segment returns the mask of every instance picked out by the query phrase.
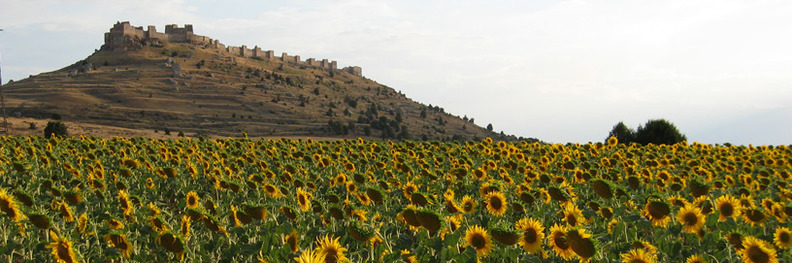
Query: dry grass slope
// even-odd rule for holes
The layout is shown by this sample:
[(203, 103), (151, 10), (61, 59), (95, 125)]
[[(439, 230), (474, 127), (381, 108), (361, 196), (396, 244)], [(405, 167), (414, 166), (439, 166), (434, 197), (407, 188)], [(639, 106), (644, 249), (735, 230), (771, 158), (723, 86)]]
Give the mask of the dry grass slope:
[[(497, 135), (471, 122), (446, 113), (440, 107), (431, 107), (415, 102), (393, 89), (370, 80), (337, 70), (330, 70), (288, 63), (275, 59), (257, 59), (240, 57), (221, 50), (180, 43), (167, 43), (161, 46), (148, 46), (136, 51), (99, 51), (81, 61), (57, 71), (45, 73), (3, 86), (9, 115), (13, 117), (31, 118), (23, 121), (43, 120), (57, 113), (74, 126), (95, 127), (81, 131), (91, 135), (106, 137), (115, 135), (113, 127), (144, 136), (161, 136), (152, 132), (166, 129), (191, 135), (238, 137), (244, 132), (253, 137), (269, 137), (384, 138), (394, 139), (402, 136), (414, 140), (474, 139)], [(94, 70), (73, 74), (76, 69), (85, 67), (90, 62)], [(182, 69), (181, 74), (175, 74), (173, 69), (178, 64)], [(334, 128), (329, 125), (330, 121), (336, 124)]]

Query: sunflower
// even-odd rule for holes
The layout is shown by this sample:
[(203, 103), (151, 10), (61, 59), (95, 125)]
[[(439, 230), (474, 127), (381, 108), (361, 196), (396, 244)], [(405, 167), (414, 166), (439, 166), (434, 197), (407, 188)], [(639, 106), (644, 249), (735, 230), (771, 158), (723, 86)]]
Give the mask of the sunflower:
[(575, 204), (570, 202), (563, 205), (563, 210), (564, 220), (570, 227), (575, 227), (582, 223), (585, 223), (586, 218), (584, 216), (582, 212)]
[(190, 234), (191, 221), (189, 216), (184, 215), (181, 217), (180, 228), (180, 233), (183, 237), (187, 238), (191, 235)]
[(344, 254), (347, 249), (341, 246), (342, 245), (338, 242), (339, 238), (337, 237), (333, 239), (328, 234), (323, 238), (316, 238), (319, 245), (315, 250), (318, 254), (321, 254), (325, 259), (324, 263), (329, 263), (344, 262), (348, 260)]
[(267, 215), (267, 211), (265, 206), (263, 205), (258, 204), (244, 203), (243, 205), (243, 209), (247, 216), (248, 216), (253, 219), (259, 220), (263, 220), (265, 219)]
[(455, 196), (455, 192), (451, 189), (449, 188), (443, 193), (444, 199), (448, 201), (452, 201), (453, 202)]
[(192, 191), (187, 192), (186, 203), (187, 208), (198, 209), (199, 205), (199, 198), (196, 192)]
[(279, 191), (277, 187), (271, 184), (266, 184), (263, 186), (262, 187), (267, 195), (274, 198), (278, 198), (283, 197), (283, 194)]
[(167, 231), (160, 234), (157, 238), (157, 242), (164, 248), (169, 251), (173, 252), (180, 260), (184, 260), (184, 253), (185, 249), (184, 245), (184, 241), (182, 237), (170, 231)]
[(789, 249), (792, 245), (792, 232), (789, 228), (783, 227), (777, 227), (773, 236), (774, 236), (774, 241), (777, 247), (781, 249), (782, 250)]
[(706, 259), (702, 256), (697, 254), (696, 255), (692, 255), (686, 259), (685, 263), (707, 263)]
[(452, 200), (446, 200), (444, 201), (445, 207), (447, 212), (453, 214), (453, 213), (457, 213), (461, 211), (461, 208)]
[(154, 187), (154, 183), (152, 178), (150, 176), (148, 179), (147, 177), (145, 184), (148, 189), (152, 189)]
[(615, 219), (613, 219), (608, 223), (607, 228), (609, 234), (613, 234), (613, 229), (617, 224), (618, 226), (619, 221)]
[(742, 208), (739, 200), (738, 199), (727, 194), (719, 197), (715, 201), (715, 206), (719, 213), (719, 217), (718, 221), (721, 222), (726, 221), (729, 216), (735, 219), (739, 216)]
[(581, 228), (574, 228), (567, 231), (566, 236), (568, 243), (570, 247), (581, 260), (581, 262), (589, 262), (593, 256), (597, 253), (596, 245), (590, 234), (586, 233), (585, 229)]
[(72, 222), (74, 221), (74, 217), (70, 207), (67, 203), (63, 202), (58, 202), (60, 203), (59, 207), (59, 211), (65, 222)]
[(61, 262), (69, 263), (74, 262), (79, 262), (76, 258), (76, 256), (73, 250), (73, 243), (64, 238), (59, 237), (55, 231), (49, 230), (50, 237), (52, 238), (53, 242), (47, 245), (47, 248), (53, 249), (51, 253), (54, 257), (56, 262), (60, 263)]
[(498, 191), (494, 191), (486, 194), (485, 199), (487, 211), (491, 214), (496, 216), (500, 216), (504, 215), (507, 209), (508, 205), (505, 197), (502, 193)]
[(491, 249), (493, 245), (491, 238), (487, 230), (477, 225), (475, 225), (468, 228), (465, 234), (465, 246), (469, 246), (473, 247), (476, 251), (477, 257), (484, 256), (490, 253)]
[(541, 253), (541, 243), (545, 236), (544, 232), (545, 228), (538, 220), (531, 218), (522, 218), (515, 224), (515, 228), (519, 230), (523, 231), (517, 243), (523, 248), (525, 252), (532, 253)]
[(297, 233), (296, 229), (293, 229), (290, 234), (286, 235), (284, 238), (284, 243), (289, 245), (291, 253), (295, 253), (299, 250), (299, 246), (298, 239), (299, 241), (299, 236)]
[(434, 211), (430, 209), (423, 208), (415, 212), (416, 218), (421, 226), (428, 230), (429, 234), (429, 237), (431, 237), (440, 230), (442, 224), (442, 220), (440, 216)]
[(621, 254), (622, 262), (625, 263), (656, 263), (656, 255), (653, 254), (644, 249), (636, 248), (637, 249), (632, 249), (627, 253)]
[(655, 255), (657, 252), (657, 247), (646, 241), (636, 241), (632, 243), (632, 248), (635, 249), (642, 249), (647, 251), (647, 253)]
[(345, 187), (347, 191), (347, 193), (352, 194), (357, 193), (358, 189), (358, 187), (355, 181), (348, 181), (345, 185)]
[(129, 198), (128, 193), (124, 190), (119, 190), (118, 196), (119, 204), (126, 214), (131, 214), (132, 208), (132, 204)]
[(756, 208), (745, 208), (740, 211), (744, 220), (751, 224), (751, 226), (757, 225), (761, 225), (766, 218), (766, 216), (763, 212)]
[(160, 232), (168, 230), (168, 227), (162, 217), (158, 215), (159, 216), (153, 216), (149, 217), (149, 224), (156, 232)]
[(323, 253), (319, 252), (316, 250), (306, 250), (301, 253), (299, 257), (295, 257), (294, 260), (298, 263), (322, 263), (326, 262), (326, 258)]
[(306, 191), (305, 191), (300, 187), (301, 188), (297, 188), (297, 200), (301, 210), (302, 211), (304, 212), (310, 210), (310, 201), (313, 196), (312, 194)]
[(652, 225), (656, 227), (665, 227), (670, 222), (671, 218), (668, 216), (671, 212), (670, 207), (667, 203), (661, 200), (651, 200), (647, 202), (644, 208), (645, 209), (641, 211), (641, 215), (652, 221)]
[(106, 241), (110, 247), (114, 247), (122, 252), (123, 258), (130, 258), (130, 254), (133, 247), (127, 240), (126, 235), (115, 232), (112, 232), (104, 237)]
[(408, 182), (403, 186), (402, 190), (403, 196), (409, 200), (411, 199), (411, 197), (412, 193), (418, 190), (418, 189), (417, 185), (413, 184), (412, 182)]
[(777, 255), (776, 250), (772, 248), (771, 244), (763, 240), (750, 236), (744, 237), (742, 242), (744, 249), (737, 251), (744, 263), (778, 263)]
[(161, 211), (154, 203), (150, 202), (147, 206), (147, 208), (151, 211), (152, 215), (152, 216), (156, 216), (161, 214)]
[(703, 228), (705, 219), (703, 215), (698, 207), (692, 204), (687, 204), (677, 212), (677, 216), (676, 217), (678, 222), (683, 225), (683, 230), (688, 233), (696, 233)]
[(451, 216), (447, 216), (446, 215), (445, 220), (448, 226), (448, 229), (452, 232), (456, 230), (461, 226), (463, 217), (462, 217), (461, 213), (456, 215)]
[(476, 204), (476, 203), (472, 197), (468, 195), (465, 195), (462, 199), (460, 203), (461, 208), (464, 213), (471, 213), (475, 210)]
[(51, 222), (49, 218), (46, 214), (40, 213), (33, 213), (28, 216), (28, 217), (32, 224), (38, 228), (44, 230), (49, 229), (51, 225)]
[(113, 218), (112, 218), (107, 221), (108, 226), (112, 229), (119, 230), (117, 229), (122, 229), (124, 226), (123, 222), (120, 221), (120, 220)]
[(570, 247), (566, 237), (566, 233), (570, 227), (563, 225), (556, 224), (550, 228), (550, 234), (548, 242), (549, 242), (555, 254), (565, 260), (571, 260), (576, 257), (575, 252)]

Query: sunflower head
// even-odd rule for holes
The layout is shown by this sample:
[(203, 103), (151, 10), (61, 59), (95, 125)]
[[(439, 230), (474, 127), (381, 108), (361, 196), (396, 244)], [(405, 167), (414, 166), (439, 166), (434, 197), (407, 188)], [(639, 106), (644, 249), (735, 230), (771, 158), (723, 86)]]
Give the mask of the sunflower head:
[(785, 227), (777, 227), (773, 236), (775, 238), (773, 239), (776, 246), (783, 250), (788, 249), (792, 247), (792, 232), (789, 228)]
[(507, 212), (508, 204), (504, 195), (504, 194), (498, 191), (494, 191), (486, 194), (485, 196), (485, 200), (487, 211), (491, 214), (497, 216), (502, 216)]
[(196, 192), (192, 191), (190, 191), (187, 193), (186, 200), (186, 206), (187, 208), (198, 209), (199, 205), (199, 198)]
[(622, 262), (627, 263), (656, 263), (656, 255), (646, 250), (639, 248), (635, 248), (628, 251), (627, 253), (621, 254)]
[(14, 196), (8, 194), (5, 189), (0, 189), (0, 209), (4, 214), (12, 219), (12, 221), (18, 222), (24, 218), (24, 216), (16, 204)]
[(588, 261), (597, 253), (597, 249), (596, 240), (592, 239), (590, 234), (586, 233), (585, 229), (581, 228), (571, 228), (566, 233), (566, 237), (570, 247), (575, 254), (580, 257), (582, 261)]
[(576, 255), (574, 251), (572, 250), (566, 237), (566, 233), (570, 227), (563, 225), (556, 224), (550, 228), (550, 235), (548, 238), (548, 242), (552, 248), (555, 254), (565, 260), (572, 260)]
[(744, 248), (736, 252), (743, 258), (743, 262), (752, 263), (776, 263), (778, 262), (776, 250), (767, 242), (763, 240), (756, 238), (752, 236), (747, 236), (743, 238), (742, 244)]
[(339, 241), (339, 237), (333, 238), (327, 235), (322, 238), (317, 238), (318, 247), (315, 248), (315, 251), (325, 257), (325, 261), (323, 262), (330, 263), (343, 262), (348, 260), (344, 254), (347, 250), (346, 248), (342, 247)]
[(110, 247), (114, 247), (120, 251), (121, 251), (124, 258), (130, 258), (130, 255), (133, 248), (131, 244), (127, 240), (126, 235), (119, 232), (114, 231), (109, 234), (105, 235), (105, 239)]
[(75, 254), (73, 247), (73, 243), (65, 238), (61, 238), (57, 233), (51, 229), (49, 232), (51, 239), (52, 237), (53, 242), (47, 245), (48, 248), (52, 249), (51, 253), (55, 259), (56, 262), (79, 262)]
[(692, 255), (686, 259), (685, 263), (707, 263), (706, 259), (702, 256), (697, 254), (696, 255)]
[(284, 243), (289, 245), (290, 246), (290, 250), (292, 253), (296, 253), (299, 249), (299, 245), (298, 240), (299, 242), (299, 236), (295, 228), (294, 230), (293, 228), (292, 232), (284, 237)]
[(738, 199), (729, 195), (724, 195), (719, 197), (715, 201), (715, 208), (719, 213), (719, 217), (718, 221), (722, 222), (727, 220), (728, 217), (734, 218), (738, 217), (742, 208), (740, 203)]
[(538, 220), (531, 218), (522, 218), (516, 223), (515, 228), (521, 232), (519, 237), (518, 244), (522, 247), (525, 252), (532, 253), (539, 253), (541, 250), (541, 244), (545, 237), (544, 226)]
[(474, 248), (478, 256), (484, 256), (490, 253), (491, 249), (493, 245), (489, 234), (487, 230), (477, 225), (475, 225), (468, 228), (465, 235), (465, 245)]
[(415, 211), (415, 218), (422, 227), (426, 228), (429, 232), (429, 236), (431, 237), (440, 230), (443, 221), (438, 213), (430, 209), (426, 208), (423, 208)]
[(46, 214), (36, 212), (38, 213), (31, 213), (28, 217), (32, 224), (38, 228), (44, 230), (49, 229), (51, 225), (51, 222), (49, 218)]
[(460, 207), (461, 207), (463, 212), (466, 213), (471, 213), (475, 211), (476, 203), (474, 199), (470, 196), (469, 195), (465, 195), (462, 199), (460, 203)]
[(703, 228), (705, 218), (698, 207), (693, 204), (687, 204), (677, 212), (677, 220), (682, 226), (684, 231), (688, 233), (696, 233)]

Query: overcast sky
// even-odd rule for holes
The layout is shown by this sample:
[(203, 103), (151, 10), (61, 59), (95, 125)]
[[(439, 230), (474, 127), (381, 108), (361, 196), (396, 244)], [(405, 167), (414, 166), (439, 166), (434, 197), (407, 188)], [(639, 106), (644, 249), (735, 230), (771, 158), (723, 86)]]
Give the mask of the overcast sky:
[(651, 119), (663, 118), (670, 121), (691, 140), (705, 143), (764, 144), (792, 144), (792, 15), (792, 0), (715, 1), (666, 0), (492, 1), (353, 1), (210, 1), (144, 0), (140, 1), (42, 0), (15, 1), (1, 0), (0, 9), (0, 47), (3, 83), (58, 69), (85, 58), (103, 44), (103, 34), (117, 21), (129, 21), (136, 26), (154, 25), (162, 32), (166, 24), (193, 24), (195, 33), (215, 38), (227, 45), (257, 46), (280, 53), (337, 60), (340, 67), (355, 65), (362, 67), (364, 76), (400, 91), (418, 102), (441, 106), (451, 114), (475, 118), (478, 125), (494, 124), (494, 130), (555, 143), (601, 141), (619, 120), (634, 128)]

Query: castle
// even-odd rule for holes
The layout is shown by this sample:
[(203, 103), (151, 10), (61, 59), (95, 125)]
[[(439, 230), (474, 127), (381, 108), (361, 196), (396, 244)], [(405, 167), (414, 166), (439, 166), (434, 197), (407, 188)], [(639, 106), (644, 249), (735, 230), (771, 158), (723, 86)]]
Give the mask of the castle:
[[(318, 60), (312, 58), (302, 61), (299, 56), (289, 56), (286, 52), (282, 53), (280, 57), (276, 57), (273, 50), (262, 50), (257, 46), (251, 49), (244, 45), (239, 47), (227, 46), (211, 38), (194, 34), (192, 25), (188, 24), (181, 28), (176, 24), (166, 25), (164, 33), (158, 32), (154, 26), (148, 26), (146, 31), (141, 27), (134, 27), (127, 21), (123, 22), (117, 22), (105, 35), (105, 40), (101, 50), (109, 51), (118, 50), (137, 50), (144, 46), (157, 45), (163, 42), (180, 43), (188, 43), (200, 45), (210, 48), (220, 49), (237, 56), (266, 59), (279, 60), (284, 62), (315, 67), (330, 70), (337, 70), (337, 62), (326, 59)], [(358, 76), (362, 76), (362, 71), (361, 67), (353, 66), (341, 68), (342, 71)]]

